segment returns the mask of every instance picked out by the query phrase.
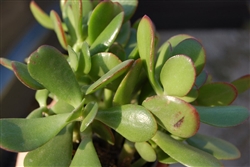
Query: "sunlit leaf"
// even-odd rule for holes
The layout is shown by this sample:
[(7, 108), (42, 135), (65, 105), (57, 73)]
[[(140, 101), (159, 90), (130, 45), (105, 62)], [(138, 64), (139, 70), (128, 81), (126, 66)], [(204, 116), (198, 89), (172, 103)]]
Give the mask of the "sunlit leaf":
[(51, 108), (52, 111), (57, 114), (68, 113), (74, 110), (74, 107), (71, 105), (62, 100), (58, 100)]
[(157, 160), (162, 163), (165, 164), (174, 164), (179, 162), (177, 161), (164, 152), (161, 148), (157, 147), (156, 149), (155, 147), (155, 151), (157, 155)]
[(172, 134), (183, 138), (187, 138), (194, 135), (197, 131), (199, 127), (200, 123), (199, 116), (196, 110), (193, 106), (186, 102), (177, 98), (169, 96), (154, 96), (148, 98), (144, 101), (143, 101), (142, 105), (153, 113), (157, 118), (158, 122), (161, 125)]
[[(72, 151), (72, 132), (73, 130), (72, 125), (68, 125), (70, 126), (65, 127), (60, 133), (44, 145), (32, 151), (27, 154), (24, 160), (24, 165), (27, 166), (53, 166), (68, 167), (71, 161)], [(40, 158), (42, 157), (47, 157), (45, 158)]]
[(173, 35), (170, 39), (166, 40), (170, 43), (171, 43), (171, 46), (174, 47), (180, 43), (182, 41), (186, 39), (195, 38), (187, 34), (179, 34), (174, 36)]
[(69, 58), (69, 63), (74, 72), (76, 72), (78, 68), (79, 64), (78, 61), (79, 63), (79, 59), (77, 53), (71, 48), (72, 47), (68, 45), (68, 53), (69, 57), (68, 60)]
[(83, 132), (89, 125), (94, 119), (97, 113), (98, 109), (98, 104), (95, 102), (91, 102), (87, 104), (83, 112), (83, 120), (80, 127), (80, 131)]
[(232, 84), (223, 82), (215, 82), (217, 83), (212, 83), (203, 85), (199, 90), (199, 95), (197, 99), (197, 103), (200, 105), (207, 106), (225, 106), (230, 104), (234, 101), (238, 94), (236, 89)]
[(153, 116), (148, 110), (141, 106), (137, 105), (128, 104), (126, 105), (113, 107), (106, 110), (99, 111), (96, 116), (96, 119), (111, 127), (127, 139), (131, 141), (138, 142), (146, 141), (153, 137), (157, 129), (157, 125), (155, 120)]
[(166, 62), (162, 68), (160, 75), (160, 80), (163, 86), (165, 94), (173, 96), (184, 96), (190, 91), (194, 84), (195, 80), (195, 74), (196, 76), (195, 69), (193, 63), (191, 59), (184, 55), (177, 55), (173, 57), (172, 57), (166, 61)]
[(39, 104), (40, 107), (47, 106), (47, 97), (48, 99), (49, 91), (46, 89), (41, 89), (43, 90), (38, 90), (36, 91), (35, 98)]
[(83, 72), (84, 74), (88, 74), (90, 72), (92, 64), (91, 60), (89, 47), (87, 43), (85, 41), (82, 45), (80, 57), (81, 56), (83, 57), (79, 59), (82, 61), (79, 61), (79, 66), (83, 65)]
[(61, 114), (59, 115), (51, 116), (43, 118), (23, 119), (22, 118), (16, 119), (18, 118), (2, 119), (0, 121), (0, 127), (1, 131), (0, 138), (1, 138), (0, 143), (0, 147), (10, 151), (21, 152), (30, 151), (35, 149), (41, 146), (47, 142), (57, 134), (61, 131), (62, 128), (66, 125), (66, 121), (69, 115), (70, 114)]
[(136, 142), (135, 145), (135, 147), (137, 151), (142, 158), (148, 162), (153, 162), (155, 161), (157, 157), (156, 158), (156, 154), (154, 150), (150, 144), (146, 142)]
[(48, 108), (44, 106), (45, 107), (41, 107), (36, 109), (29, 113), (29, 115), (25, 118), (29, 119), (38, 118), (44, 117), (43, 116), (44, 111), (46, 113), (48, 113)]
[(186, 166), (206, 166), (221, 167), (222, 165), (219, 160), (218, 160), (211, 155), (194, 147), (185, 144), (172, 138), (168, 135), (162, 132), (158, 131), (157, 131), (156, 135), (151, 139), (166, 153), (174, 159)]
[(233, 81), (232, 83), (236, 88), (238, 92), (238, 93), (242, 93), (250, 89), (250, 74), (243, 76)]
[(211, 154), (218, 159), (227, 160), (235, 159), (240, 157), (240, 153), (238, 149), (235, 146), (228, 142), (224, 140), (214, 137), (205, 135), (197, 134), (196, 135), (188, 139), (187, 138), (187, 143), (195, 147)]
[(82, 99), (82, 96), (80, 88), (73, 72), (67, 61), (59, 51), (52, 47), (48, 46), (40, 46), (37, 51), (33, 52), (29, 58), (28, 66), (28, 70), (31, 76), (40, 83), (51, 92), (57, 96), (58, 98), (67, 102), (73, 106), (76, 107), (79, 105)]
[(207, 124), (220, 127), (228, 127), (235, 126), (245, 121), (249, 116), (249, 114), (248, 109), (240, 106), (223, 106), (211, 107), (195, 106), (200, 116), (200, 121)]

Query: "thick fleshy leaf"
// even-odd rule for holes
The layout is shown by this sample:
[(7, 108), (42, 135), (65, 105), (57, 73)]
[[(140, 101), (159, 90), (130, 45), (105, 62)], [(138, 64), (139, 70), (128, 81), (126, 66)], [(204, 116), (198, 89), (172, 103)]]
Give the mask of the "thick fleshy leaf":
[(228, 127), (235, 126), (243, 122), (247, 119), (249, 118), (249, 113), (248, 109), (240, 106), (225, 106), (209, 107), (195, 106), (200, 116), (200, 121), (207, 124), (214, 126), (221, 127)]
[(160, 80), (163, 86), (165, 94), (173, 96), (180, 96), (178, 97), (184, 96), (190, 91), (194, 84), (196, 75), (194, 66), (192, 60), (188, 57), (184, 55), (176, 55), (167, 60), (162, 68), (160, 75)]
[(30, 8), (33, 15), (40, 24), (46, 28), (51, 29), (55, 28), (54, 27), (52, 22), (48, 14), (47, 14), (35, 3), (36, 2), (32, 0), (30, 3)]
[(182, 41), (177, 45), (174, 47), (173, 48), (172, 54), (173, 56), (175, 55), (182, 54), (186, 55), (190, 57), (194, 63), (194, 65), (196, 69), (196, 74), (199, 75), (203, 69), (205, 64), (206, 54), (205, 56), (205, 51), (202, 45), (197, 39), (193, 38), (189, 38)]
[(42, 85), (30, 76), (29, 71), (28, 73), (27, 65), (19, 62), (13, 61), (12, 62), (12, 68), (17, 78), (26, 86), (32, 89), (36, 90), (40, 89), (44, 89), (44, 86)]
[(186, 166), (202, 166), (221, 167), (222, 165), (219, 160), (218, 160), (211, 155), (196, 148), (185, 144), (172, 138), (168, 135), (162, 132), (158, 131), (157, 131), (156, 135), (151, 139), (166, 153), (174, 159)]
[(203, 70), (196, 78), (195, 85), (199, 88), (206, 83), (206, 82), (208, 78), (208, 73), (207, 72)]
[[(92, 56), (93, 55), (97, 53), (105, 51), (106, 49), (112, 45), (116, 38), (119, 32), (122, 25), (123, 18), (125, 13), (121, 12), (113, 19), (101, 33), (93, 43), (90, 48), (90, 52)], [(97, 24), (100, 25), (100, 23)]]
[(109, 52), (110, 52), (117, 56), (121, 61), (125, 61), (127, 58), (126, 53), (125, 55), (125, 51), (122, 45), (116, 42), (112, 44), (108, 51)]
[(7, 150), (11, 151), (20, 152), (30, 151), (35, 149), (41, 146), (47, 142), (57, 134), (61, 131), (62, 128), (66, 125), (66, 121), (69, 116), (69, 114), (61, 114), (59, 115), (51, 116), (43, 118), (25, 119), (9, 118), (11, 119), (1, 119), (0, 122), (1, 136), (0, 147)]
[(8, 59), (1, 57), (0, 60), (0, 64), (7, 68), (11, 70), (13, 70), (12, 67), (11, 62), (12, 64), (12, 61)]
[(40, 107), (47, 106), (47, 100), (49, 93), (50, 92), (46, 89), (42, 89), (44, 90), (37, 90), (35, 96), (36, 101), (38, 102)]
[(63, 29), (62, 23), (60, 18), (58, 14), (53, 10), (50, 13), (50, 17), (53, 23), (54, 29), (56, 33), (58, 39), (62, 47), (66, 50), (67, 50), (67, 41), (65, 33)]
[(89, 47), (87, 43), (85, 41), (82, 45), (80, 56), (81, 57), (79, 62), (79, 66), (83, 65), (83, 68), (82, 69), (84, 74), (88, 74), (91, 69), (92, 64), (91, 60)]
[(143, 106), (149, 110), (157, 117), (159, 125), (160, 124), (161, 125), (172, 134), (183, 138), (187, 138), (194, 135), (197, 131), (199, 127), (200, 123), (199, 116), (196, 110), (193, 106), (186, 102), (177, 98), (169, 96), (154, 96), (146, 99), (142, 104)]
[(171, 57), (171, 53), (172, 49), (171, 44), (169, 42), (165, 42), (160, 48), (157, 55), (157, 61), (155, 67), (155, 73), (158, 80), (159, 80), (160, 76), (160, 73), (163, 66), (167, 60)]
[(117, 104), (121, 105), (130, 103), (132, 95), (133, 92), (135, 88), (137, 83), (138, 83), (139, 76), (141, 72), (142, 67), (142, 63), (141, 59), (137, 59), (132, 66), (126, 75), (123, 79), (115, 93), (113, 100), (114, 103)]
[(212, 83), (203, 85), (199, 90), (199, 95), (197, 99), (197, 103), (200, 105), (207, 106), (225, 106), (230, 104), (234, 101), (237, 96), (238, 95), (237, 90), (232, 84), (223, 82), (215, 82), (217, 83)]
[(197, 88), (195, 87), (193, 87), (188, 94), (182, 97), (178, 97), (178, 98), (187, 102), (190, 103), (196, 100), (198, 96), (199, 93)]
[(236, 159), (240, 157), (240, 153), (238, 149), (233, 145), (230, 143), (226, 141), (215, 137), (198, 134), (196, 134), (196, 135), (188, 139), (187, 138), (187, 143), (195, 147), (211, 154), (218, 159), (225, 160), (227, 160)]
[(164, 152), (161, 148), (157, 147), (156, 146), (155, 151), (157, 155), (157, 160), (162, 163), (165, 164), (174, 164), (179, 162), (177, 161)]
[(130, 35), (130, 26), (131, 26), (129, 21), (127, 21), (127, 22), (123, 24), (119, 33), (116, 39), (116, 43), (117, 42), (123, 46), (125, 46), (127, 43), (129, 39)]
[(39, 49), (30, 55), (28, 65), (28, 70), (31, 76), (40, 83), (51, 92), (57, 96), (57, 98), (65, 101), (72, 105), (72, 106), (77, 107), (80, 103), (82, 99), (82, 96), (80, 88), (72, 70), (67, 61), (59, 51), (52, 47), (48, 46), (42, 46), (38, 48)]
[[(114, 3), (110, 1), (103, 1), (97, 5), (93, 11), (89, 20), (88, 29), (88, 40), (91, 46), (94, 43), (100, 35), (105, 31), (107, 32), (107, 30), (105, 30), (112, 21), (118, 14), (122, 12), (122, 7), (116, 3)], [(111, 34), (107, 34), (107, 36), (111, 36)], [(124, 19), (118, 18), (121, 19), (120, 21), (124, 21), (123, 20)], [(117, 27), (114, 25), (112, 25), (112, 27)], [(113, 30), (109, 32), (111, 33)], [(121, 24), (123, 22), (119, 23)]]
[(43, 113), (48, 113), (49, 111), (49, 109), (48, 108), (44, 106), (45, 107), (41, 107), (36, 109), (29, 113), (29, 114), (26, 118), (28, 119), (39, 118), (43, 117)]
[(67, 103), (66, 103), (62, 100), (58, 100), (51, 108), (52, 111), (57, 114), (68, 113), (74, 110), (74, 107), (71, 105)]
[[(24, 160), (24, 165), (27, 166), (53, 166), (68, 167), (71, 161), (72, 153), (72, 133), (73, 129), (72, 125), (69, 125), (63, 129), (60, 133), (44, 145), (32, 151), (27, 154)], [(45, 158), (40, 158), (42, 157), (47, 157)]]
[(137, 32), (136, 30), (131, 28), (130, 31), (130, 36), (128, 41), (125, 47), (125, 52), (128, 58), (128, 54), (129, 56), (133, 50), (134, 50), (137, 45)]
[(73, 13), (74, 19), (74, 27), (76, 31), (76, 33), (78, 40), (83, 40), (82, 35), (82, 20), (83, 22), (82, 9), (83, 7), (82, 0), (78, 0), (74, 1), (71, 1), (71, 5)]
[(121, 63), (121, 61), (118, 57), (111, 53), (107, 52), (101, 52), (103, 53), (99, 53), (91, 57), (91, 60), (92, 66), (90, 71), (89, 74), (91, 78), (91, 79), (96, 80), (98, 79), (105, 74), (110, 70), (116, 66)]
[(82, 137), (82, 140), (74, 156), (70, 165), (70, 167), (77, 167), (81, 166), (92, 167), (101, 167), (101, 163), (100, 162), (94, 146), (93, 144), (91, 135), (87, 135)]
[(97, 120), (94, 120), (91, 125), (91, 127), (93, 131), (96, 135), (109, 143), (109, 144), (114, 145), (115, 141), (115, 138), (112, 131), (108, 126)]
[(250, 89), (250, 74), (243, 76), (233, 81), (232, 83), (236, 88), (238, 92), (238, 93), (242, 93)]
[(157, 93), (158, 94), (162, 94), (162, 88), (161, 88), (159, 83), (157, 81), (156, 83), (155, 74), (155, 66), (154, 68), (155, 62), (154, 64), (155, 58), (155, 39), (154, 26), (152, 22), (149, 17), (145, 15), (140, 21), (137, 33), (137, 38), (139, 54), (144, 64), (145, 68), (147, 71), (149, 79), (154, 89)]
[(138, 4), (138, 0), (131, 0), (127, 1), (121, 0), (112, 0), (113, 2), (117, 2), (121, 4), (125, 13), (125, 16), (124, 21), (126, 21), (130, 19), (134, 13), (136, 9)]
[(150, 144), (146, 142), (136, 142), (135, 145), (135, 147), (137, 151), (142, 158), (148, 162), (153, 162), (155, 161), (157, 157), (156, 158), (156, 154), (154, 150)]
[(195, 38), (187, 34), (179, 34), (174, 36), (172, 36), (169, 40), (168, 38), (168, 42), (170, 42), (172, 47), (174, 47), (180, 43), (182, 41), (186, 39)]
[(99, 111), (96, 116), (96, 119), (111, 127), (127, 139), (134, 142), (139, 142), (146, 141), (153, 137), (157, 129), (157, 125), (155, 120), (153, 116), (148, 110), (141, 106), (137, 105), (127, 104), (128, 105), (118, 106), (114, 107), (107, 110)]
[(69, 63), (71, 67), (74, 72), (77, 71), (79, 65), (78, 61), (79, 63), (79, 59), (77, 53), (71, 48), (72, 47), (68, 45), (68, 51), (69, 59), (68, 57)]
[(134, 61), (135, 60), (126, 60), (113, 68), (105, 74), (95, 82), (87, 89), (86, 94), (89, 94), (94, 92), (104, 87), (109, 83), (113, 81), (126, 72), (127, 72), (132, 65)]
[(97, 113), (98, 109), (98, 104), (95, 102), (91, 102), (87, 104), (83, 112), (83, 120), (80, 127), (80, 131), (83, 132), (89, 125), (94, 119)]

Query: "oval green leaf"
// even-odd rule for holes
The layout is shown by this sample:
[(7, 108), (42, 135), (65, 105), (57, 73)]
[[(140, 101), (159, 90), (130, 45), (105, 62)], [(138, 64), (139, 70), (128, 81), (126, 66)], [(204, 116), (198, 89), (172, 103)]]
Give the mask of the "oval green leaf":
[(142, 158), (148, 162), (153, 162), (155, 161), (157, 157), (156, 158), (156, 154), (154, 150), (150, 144), (146, 142), (136, 142), (135, 145), (135, 147), (137, 151)]
[[(25, 156), (24, 163), (25, 166), (53, 166), (68, 167), (71, 161), (72, 153), (72, 132), (73, 130), (72, 125), (70, 125), (61, 130), (60, 133), (44, 145), (30, 152)], [(40, 158), (42, 157), (47, 157), (45, 158)]]
[(215, 137), (198, 134), (196, 134), (196, 135), (186, 140), (188, 144), (211, 154), (218, 159), (223, 160), (229, 160), (236, 159), (240, 157), (240, 153), (238, 149), (233, 145), (230, 143), (226, 141)]
[(250, 74), (243, 76), (233, 81), (232, 83), (236, 88), (238, 92), (238, 93), (242, 93), (250, 89)]
[(194, 38), (194, 37), (187, 34), (179, 34), (174, 36), (173, 36), (169, 39), (166, 41), (170, 42), (172, 47), (174, 47), (180, 43), (182, 41), (186, 39)]
[(184, 55), (176, 55), (167, 60), (163, 66), (161, 70), (160, 76), (160, 80), (163, 86), (165, 94), (172, 96), (180, 96), (178, 97), (184, 96), (190, 91), (194, 84), (196, 75), (194, 66), (192, 60), (188, 57)]
[(44, 90), (37, 90), (35, 96), (36, 101), (38, 102), (40, 107), (47, 106), (47, 100), (49, 93), (50, 92), (46, 89), (42, 89)]
[(199, 88), (204, 85), (207, 81), (208, 77), (208, 73), (207, 72), (203, 70), (196, 78), (195, 85)]
[(23, 119), (12, 118), (10, 119), (2, 119), (0, 120), (1, 138), (0, 143), (0, 147), (7, 150), (17, 152), (21, 152), (30, 151), (35, 149), (41, 146), (47, 142), (57, 134), (61, 131), (62, 128), (66, 125), (66, 121), (69, 116), (69, 114), (61, 114), (59, 115), (51, 116), (43, 118)]
[(80, 103), (82, 99), (81, 91), (78, 83), (72, 70), (67, 61), (59, 51), (52, 47), (48, 46), (41, 46), (29, 57), (28, 70), (31, 76), (40, 83), (51, 92), (57, 96), (57, 98), (63, 100), (67, 102), (72, 106), (77, 107)]
[(28, 71), (27, 66), (28, 65), (18, 62), (12, 61), (12, 68), (14, 72), (14, 73), (19, 80), (20, 81), (26, 86), (32, 89), (36, 90), (40, 89), (44, 89), (44, 86), (42, 85), (33, 78), (31, 76)]
[(127, 139), (133, 142), (141, 142), (146, 141), (152, 138), (154, 135), (157, 129), (157, 125), (155, 120), (153, 116), (148, 110), (141, 106), (137, 105), (127, 104), (128, 105), (118, 106), (114, 107), (107, 110), (99, 111), (96, 116), (96, 119), (111, 127)]
[(249, 113), (248, 109), (240, 106), (223, 106), (211, 107), (195, 106), (200, 116), (200, 121), (207, 124), (214, 126), (221, 127), (228, 127), (235, 126), (245, 121), (249, 117)]
[(211, 83), (203, 85), (199, 90), (199, 95), (197, 99), (197, 103), (200, 105), (207, 106), (225, 106), (230, 104), (234, 101), (237, 96), (238, 95), (237, 90), (232, 84), (223, 82), (214, 82), (216, 83)]
[(169, 96), (154, 96), (148, 98), (144, 101), (143, 101), (142, 105), (149, 110), (157, 117), (158, 123), (162, 126), (172, 134), (183, 138), (187, 138), (194, 135), (197, 131), (199, 128), (200, 123), (199, 116), (196, 110), (193, 106), (186, 102), (177, 98)]

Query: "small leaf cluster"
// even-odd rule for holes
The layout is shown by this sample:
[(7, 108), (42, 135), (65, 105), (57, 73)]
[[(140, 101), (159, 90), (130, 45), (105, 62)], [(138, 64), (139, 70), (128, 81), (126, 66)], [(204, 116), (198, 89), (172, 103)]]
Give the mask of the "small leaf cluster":
[(213, 82), (211, 76), (204, 69), (206, 57), (204, 48), (199, 40), (189, 35), (183, 34), (173, 36), (158, 48), (159, 38), (150, 18), (146, 15), (132, 25), (130, 20), (138, 4), (137, 0), (124, 1), (120, 0), (105, 1), (75, 0), (77, 1), (61, 0), (60, 5), (62, 13), (61, 17), (53, 10), (48, 14), (42, 11), (33, 0), (30, 4), (31, 11), (39, 23), (45, 27), (54, 30), (62, 47), (67, 51), (65, 55), (52, 46), (44, 45), (40, 47), (29, 56), (27, 63), (23, 63), (1, 58), (1, 64), (13, 71), (17, 78), (26, 86), (37, 91), (35, 97), (40, 106), (24, 118), (9, 118), (0, 120), (1, 137), (0, 146), (5, 149), (16, 152), (28, 152), (24, 162), (24, 166), (102, 166), (103, 162), (96, 145), (97, 140), (104, 142), (102, 148), (111, 152), (111, 148), (115, 148), (120, 151), (114, 157), (116, 166), (142, 166), (148, 162), (156, 162), (160, 164), (166, 164), (181, 163), (187, 166), (223, 166), (219, 160), (228, 160), (237, 158), (241, 155), (236, 147), (224, 140), (197, 133), (201, 123), (219, 127), (228, 127), (235, 126), (245, 121), (249, 116), (248, 110), (240, 106), (230, 106), (237, 96), (250, 88), (250, 75), (248, 74), (230, 83), (222, 82)]

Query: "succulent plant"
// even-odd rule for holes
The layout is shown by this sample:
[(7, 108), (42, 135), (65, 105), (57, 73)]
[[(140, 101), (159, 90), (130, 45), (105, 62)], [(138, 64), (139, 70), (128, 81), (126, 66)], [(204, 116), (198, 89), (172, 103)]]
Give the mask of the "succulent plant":
[[(228, 127), (235, 126), (245, 121), (249, 116), (248, 109), (240, 106), (230, 106), (238, 94), (250, 89), (250, 75), (248, 74), (230, 83), (222, 82), (213, 82), (211, 76), (204, 69), (206, 56), (204, 48), (199, 40), (192, 36), (184, 34), (173, 36), (158, 49), (159, 37), (150, 18), (146, 15), (131, 26), (130, 19), (137, 8), (138, 0), (125, 1), (121, 0), (103, 1), (77, 0), (61, 0), (60, 5), (62, 14), (61, 18), (53, 9), (48, 16), (33, 0), (30, 4), (31, 11), (39, 23), (45, 27), (54, 30), (62, 47), (66, 52), (61, 52), (52, 46), (44, 45), (40, 47), (29, 56), (26, 63), (19, 62), (1, 58), (1, 64), (13, 71), (17, 78), (26, 86), (37, 91), (35, 97), (40, 107), (31, 112), (26, 118), (4, 118), (0, 120), (1, 138), (0, 144), (1, 148), (15, 152), (28, 152), (24, 161), (24, 166), (128, 166), (137, 167), (150, 163), (166, 164), (181, 163), (187, 166), (223, 166), (219, 160), (228, 160), (238, 158), (240, 154), (237, 148), (228, 142), (221, 139), (197, 133), (201, 123), (219, 127)], [(108, 157), (112, 158), (108, 161)]]

